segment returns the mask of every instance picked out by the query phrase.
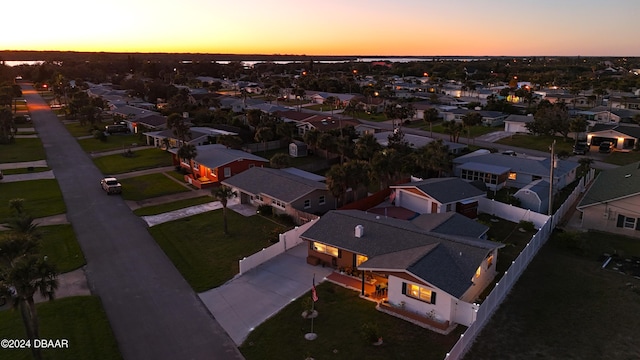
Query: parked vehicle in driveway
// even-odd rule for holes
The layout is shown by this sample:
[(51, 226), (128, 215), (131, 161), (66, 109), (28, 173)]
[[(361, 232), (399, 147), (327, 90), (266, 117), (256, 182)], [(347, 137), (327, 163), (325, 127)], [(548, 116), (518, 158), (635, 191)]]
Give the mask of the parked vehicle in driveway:
[(116, 178), (112, 177), (106, 177), (108, 178), (103, 178), (100, 183), (103, 190), (108, 194), (118, 194), (122, 192), (122, 187), (121, 185)]
[(112, 125), (107, 125), (105, 126), (105, 130), (108, 134), (121, 133), (129, 133), (130, 129), (125, 125), (121, 124), (116, 124)]
[(608, 141), (604, 141), (600, 143), (599, 148), (599, 152), (602, 153), (609, 153), (612, 151), (613, 147), (613, 143)]
[(573, 148), (573, 154), (576, 155), (584, 155), (589, 151), (589, 147), (587, 143), (585, 142), (580, 142), (580, 141), (576, 143)]

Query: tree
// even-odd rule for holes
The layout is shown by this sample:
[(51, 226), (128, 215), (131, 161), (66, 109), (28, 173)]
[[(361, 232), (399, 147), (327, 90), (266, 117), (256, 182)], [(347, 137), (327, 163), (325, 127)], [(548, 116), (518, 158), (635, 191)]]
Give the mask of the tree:
[(429, 178), (430, 172), (436, 172), (437, 177), (441, 177), (443, 172), (451, 170), (451, 157), (448, 146), (444, 144), (442, 140), (438, 139), (439, 140), (432, 141), (426, 145), (418, 149), (415, 154), (416, 164), (424, 176)]
[(10, 110), (6, 108), (2, 108), (0, 111), (0, 144), (7, 144), (13, 141), (15, 130), (14, 132), (15, 125), (13, 120), (13, 116)]
[(273, 168), (279, 169), (288, 167), (290, 164), (290, 157), (288, 154), (284, 153), (276, 153), (271, 157), (270, 162), (270, 166)]
[(369, 185), (370, 181), (370, 172), (371, 168), (368, 162), (361, 160), (353, 160), (344, 164), (344, 172), (347, 174), (346, 179), (347, 185), (353, 189), (354, 195), (354, 200), (358, 200), (358, 194), (360, 189)]
[(216, 200), (220, 202), (223, 207), (223, 230), (225, 235), (228, 235), (227, 214), (227, 205), (229, 200), (237, 196), (237, 192), (233, 191), (230, 187), (223, 185), (222, 186), (212, 189), (212, 195)]
[(274, 135), (272, 129), (269, 127), (260, 127), (256, 132), (254, 137), (255, 141), (264, 143), (263, 144), (263, 151), (266, 152), (266, 142), (272, 140)]
[(193, 161), (197, 156), (197, 148), (193, 145), (188, 143), (184, 143), (178, 150), (177, 155), (179, 158), (189, 163), (191, 173), (193, 178), (197, 178), (195, 172)]
[(179, 114), (175, 113), (171, 113), (167, 118), (167, 128), (172, 130), (174, 134), (179, 141), (181, 146), (190, 136), (190, 131), (188, 126), (185, 122), (183, 117)]
[(425, 123), (429, 125), (430, 133), (430, 137), (433, 137), (433, 133), (432, 128), (434, 122), (436, 122), (439, 118), (437, 109), (433, 108), (429, 108), (424, 111), (423, 118), (425, 122)]
[(236, 149), (240, 149), (243, 143), (243, 142), (242, 138), (236, 135), (221, 135), (216, 138), (217, 143), (221, 144), (227, 147), (227, 148)]
[(368, 133), (360, 137), (356, 143), (354, 150), (355, 154), (358, 158), (362, 160), (370, 161), (373, 157), (378, 151), (382, 150), (382, 146), (381, 146), (373, 135)]
[(467, 130), (468, 139), (468, 143), (470, 141), (471, 137), (470, 133), (471, 127), (479, 125), (482, 123), (482, 115), (479, 113), (475, 111), (470, 111), (462, 117), (462, 121), (463, 125)]
[(462, 132), (464, 128), (462, 124), (453, 120), (451, 121), (445, 121), (444, 123), (444, 127), (445, 133), (449, 134), (450, 140), (450, 141), (455, 142), (457, 143), (461, 132)]
[(315, 151), (315, 150), (318, 146), (318, 141), (321, 133), (316, 129), (311, 129), (313, 130), (306, 131), (303, 136), (304, 141), (311, 149)]
[(527, 129), (534, 134), (539, 135), (553, 135), (556, 133), (561, 133), (566, 140), (570, 131), (570, 118), (565, 104), (561, 102), (552, 105), (542, 102), (538, 105), (538, 109), (534, 115), (534, 121), (526, 124)]
[(336, 199), (338, 203), (342, 205), (345, 197), (348, 186), (348, 176), (345, 170), (344, 165), (339, 164), (335, 164), (330, 168), (326, 174), (326, 181), (327, 187), (329, 191)]
[(585, 132), (587, 129), (588, 123), (587, 121), (584, 117), (581, 116), (570, 119), (569, 128), (571, 132), (574, 132), (575, 140), (576, 145), (577, 143), (579, 134)]

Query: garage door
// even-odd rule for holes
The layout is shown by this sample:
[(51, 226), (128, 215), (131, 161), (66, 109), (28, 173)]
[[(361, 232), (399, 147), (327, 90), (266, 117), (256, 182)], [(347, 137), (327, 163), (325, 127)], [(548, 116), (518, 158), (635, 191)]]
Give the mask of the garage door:
[(614, 146), (617, 145), (617, 138), (598, 137), (592, 137), (591, 144), (591, 145), (598, 146), (603, 142), (606, 141), (608, 141), (614, 144)]

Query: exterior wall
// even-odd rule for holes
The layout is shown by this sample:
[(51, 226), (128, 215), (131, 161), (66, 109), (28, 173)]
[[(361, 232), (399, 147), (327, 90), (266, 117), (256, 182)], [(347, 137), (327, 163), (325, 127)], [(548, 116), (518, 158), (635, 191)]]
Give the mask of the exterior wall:
[[(249, 160), (243, 159), (214, 169), (210, 169), (204, 166), (200, 166), (200, 172), (201, 176), (209, 178), (212, 182), (219, 182), (224, 180), (230, 177), (249, 169), (250, 166), (263, 167), (266, 163), (262, 161), (253, 160)], [(228, 167), (231, 169), (231, 174), (227, 177), (224, 173), (224, 169)]]
[(517, 122), (512, 122), (508, 121), (510, 122), (505, 122), (505, 130), (503, 130), (507, 132), (518, 133), (529, 133), (529, 130), (526, 128), (525, 123)]
[[(447, 321), (451, 320), (452, 308), (452, 303), (455, 298), (443, 291), (429, 285), (425, 285), (421, 282), (411, 281), (390, 275), (388, 279), (388, 300), (390, 304), (404, 308), (404, 309), (421, 315), (426, 317), (433, 309), (435, 319), (442, 321)], [(422, 287), (427, 287), (431, 290), (436, 293), (436, 304), (429, 304), (423, 301), (402, 294), (402, 286), (403, 282), (416, 284)]]
[[(432, 203), (434, 203), (434, 200), (424, 196), (420, 196), (412, 193), (403, 189), (398, 189), (397, 195), (395, 200), (397, 206), (405, 208), (416, 212), (422, 214), (432, 213)], [(439, 211), (441, 204), (435, 202), (437, 205)]]
[[(316, 213), (324, 213), (330, 210), (335, 209), (336, 203), (335, 199), (328, 190), (316, 190), (290, 204), (292, 207), (298, 210), (313, 214)], [(320, 196), (324, 196), (325, 200), (324, 205), (320, 205), (319, 200)], [(304, 204), (305, 200), (310, 200), (310, 207), (305, 209)]]
[(548, 210), (548, 201), (542, 202), (539, 197), (536, 193), (530, 190), (520, 189), (513, 195), (520, 200), (520, 206), (518, 207), (531, 210), (540, 213), (546, 213)]
[(460, 298), (460, 300), (467, 302), (473, 303), (489, 284), (494, 280), (497, 273), (496, 269), (497, 265), (498, 257), (498, 251), (496, 248), (491, 254), (492, 258), (489, 264), (489, 257), (485, 258), (481, 266), (481, 271), (479, 277), (473, 279), (474, 286), (471, 286)]
[(325, 253), (318, 252), (313, 249), (313, 242), (308, 240), (308, 257), (314, 257), (320, 259), (321, 264), (331, 266), (335, 268), (341, 268), (354, 267), (355, 263), (354, 257), (354, 253), (349, 251), (343, 250), (339, 250), (339, 255), (337, 258)]
[(618, 219), (618, 215), (621, 215), (632, 218), (639, 218), (640, 210), (640, 195), (635, 196), (611, 202), (604, 204), (590, 206), (582, 210), (582, 227), (586, 229), (591, 229), (624, 235), (632, 237), (640, 238), (640, 231), (637, 224), (640, 220), (636, 219), (636, 229), (631, 229), (617, 226)]

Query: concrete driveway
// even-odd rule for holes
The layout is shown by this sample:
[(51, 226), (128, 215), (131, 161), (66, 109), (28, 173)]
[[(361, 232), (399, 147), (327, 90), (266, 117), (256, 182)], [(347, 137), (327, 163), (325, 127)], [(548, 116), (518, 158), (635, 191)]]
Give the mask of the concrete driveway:
[(290, 303), (311, 289), (314, 273), (317, 284), (323, 281), (324, 277), (330, 274), (334, 270), (318, 266), (313, 266), (306, 263), (307, 249), (307, 243), (303, 243), (272, 259), (249, 272), (230, 281), (224, 285), (199, 294), (200, 298), (237, 345), (241, 345), (251, 331), (256, 327), (274, 315)]

